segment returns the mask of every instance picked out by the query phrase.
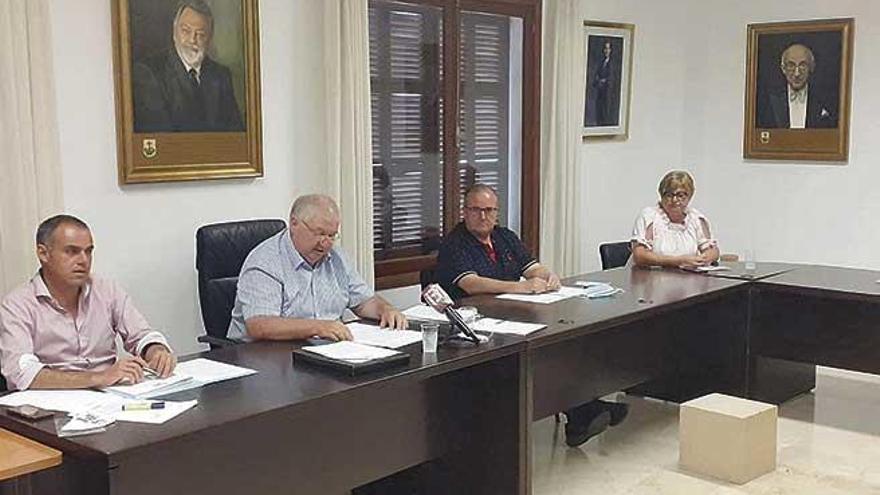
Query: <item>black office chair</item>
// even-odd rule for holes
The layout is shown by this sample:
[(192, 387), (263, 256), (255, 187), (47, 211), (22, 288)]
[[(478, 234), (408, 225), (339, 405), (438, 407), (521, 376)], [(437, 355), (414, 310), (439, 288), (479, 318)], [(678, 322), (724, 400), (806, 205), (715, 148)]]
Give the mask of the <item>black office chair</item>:
[(619, 241), (621, 242), (606, 243), (599, 245), (599, 251), (603, 270), (625, 266), (631, 254), (631, 243), (628, 241)]
[(198, 272), (198, 287), (201, 312), (206, 334), (198, 338), (198, 342), (207, 343), (213, 348), (231, 345), (236, 342), (226, 338), (236, 294), (238, 277), (245, 258), (259, 243), (284, 229), (286, 224), (283, 220), (265, 219), (230, 222), (206, 225), (199, 228), (196, 233), (196, 268)]

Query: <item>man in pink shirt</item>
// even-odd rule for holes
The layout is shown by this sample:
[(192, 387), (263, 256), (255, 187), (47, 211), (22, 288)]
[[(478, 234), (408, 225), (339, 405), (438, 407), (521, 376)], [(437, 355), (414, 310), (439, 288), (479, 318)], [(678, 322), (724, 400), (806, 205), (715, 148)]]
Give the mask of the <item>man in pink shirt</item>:
[[(0, 302), (0, 368), (11, 389), (44, 388), (98, 388), (120, 383), (135, 383), (143, 380), (145, 371), (164, 377), (170, 375), (177, 363), (164, 336), (153, 330), (134, 306), (125, 291), (114, 282), (90, 274), (94, 246), (90, 230), (83, 221), (68, 215), (57, 215), (46, 220), (38, 227), (36, 238), (36, 251), (41, 267), (38, 273), (27, 283), (15, 289)], [(124, 347), (133, 356), (117, 357), (116, 340), (118, 334)]]

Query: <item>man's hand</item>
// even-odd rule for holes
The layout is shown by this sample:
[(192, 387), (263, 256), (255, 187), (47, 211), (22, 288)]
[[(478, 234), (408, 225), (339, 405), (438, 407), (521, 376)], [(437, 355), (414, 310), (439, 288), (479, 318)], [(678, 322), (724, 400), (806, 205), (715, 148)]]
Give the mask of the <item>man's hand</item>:
[(318, 321), (317, 330), (316, 335), (321, 338), (337, 341), (348, 340), (353, 340), (353, 337), (349, 330), (345, 325), (338, 321), (333, 320), (333, 321), (328, 320), (326, 321)]
[(393, 330), (403, 330), (407, 328), (407, 321), (405, 316), (401, 312), (394, 308), (389, 307), (382, 312), (380, 316), (379, 326), (383, 328), (387, 327)]
[(143, 380), (143, 368), (148, 365), (144, 360), (138, 357), (121, 358), (110, 368), (96, 374), (96, 387), (105, 387), (117, 384), (133, 384), (138, 383)]
[(559, 276), (556, 274), (551, 272), (547, 280), (547, 291), (555, 291), (561, 289), (561, 282)]
[(518, 282), (519, 293), (534, 294), (546, 292), (548, 289), (548, 283), (543, 278), (535, 277)]
[(147, 366), (158, 374), (162, 379), (170, 376), (176, 366), (177, 362), (176, 358), (166, 346), (157, 343), (148, 345), (144, 352), (144, 356)]

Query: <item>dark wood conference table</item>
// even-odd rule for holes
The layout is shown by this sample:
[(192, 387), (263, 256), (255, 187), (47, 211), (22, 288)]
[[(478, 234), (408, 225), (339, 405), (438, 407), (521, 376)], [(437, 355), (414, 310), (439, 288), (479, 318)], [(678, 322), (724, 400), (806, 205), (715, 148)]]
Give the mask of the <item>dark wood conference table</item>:
[(415, 351), (408, 366), (353, 378), (292, 361), (291, 351), (298, 345), (290, 343), (260, 343), (239, 345), (204, 353), (204, 357), (258, 370), (257, 374), (171, 395), (167, 399), (199, 399), (198, 407), (161, 426), (118, 422), (103, 433), (77, 437), (58, 438), (53, 419), (30, 424), (0, 412), (1, 426), (65, 452), (61, 486), (36, 486), (34, 493), (154, 495), (158, 493), (215, 494), (339, 494), (415, 465), (427, 463), (425, 493), (467, 493), (476, 486), (480, 493), (512, 494), (518, 491), (526, 474), (517, 470), (525, 464), (521, 440), (526, 434), (521, 403), (523, 340), (496, 338), (481, 347), (443, 348), (434, 356)]
[[(715, 391), (779, 404), (814, 388), (816, 364), (880, 374), (880, 272), (784, 263), (758, 263), (753, 270), (745, 270), (744, 263), (729, 263), (730, 271), (704, 275), (674, 270), (619, 268), (565, 279), (564, 284), (571, 285), (580, 280), (602, 281), (624, 289), (623, 294), (592, 300), (574, 297), (551, 305), (528, 304), (484, 296), (468, 298), (462, 303), (476, 306), (486, 316), (547, 324), (548, 328), (526, 337), (526, 416), (536, 420), (620, 390), (679, 403)], [(529, 482), (522, 493), (530, 491)]]
[(0, 425), (65, 452), (67, 493), (262, 493), (336, 494), (417, 464), (425, 465), (423, 493), (526, 494), (530, 492), (530, 422), (618, 390), (680, 402), (715, 391), (779, 403), (815, 386), (815, 364), (880, 373), (880, 272), (780, 263), (759, 263), (755, 270), (745, 271), (740, 263), (731, 265), (732, 271), (709, 276), (673, 270), (622, 268), (572, 277), (567, 283), (583, 280), (605, 281), (625, 290), (613, 297), (593, 300), (574, 298), (545, 306), (481, 296), (466, 299), (461, 303), (477, 306), (484, 316), (547, 324), (547, 328), (523, 338), (497, 335), (479, 348), (442, 348), (435, 359), (425, 358), (417, 348), (408, 367), (352, 379), (290, 362), (291, 344), (249, 344), (207, 353), (207, 357), (260, 370), (256, 375), (213, 385), (191, 393), (200, 400), (199, 407), (162, 426), (118, 424), (104, 434), (58, 440), (52, 424), (29, 425), (0, 414)]
[(799, 266), (798, 268), (755, 284), (751, 300), (750, 357), (752, 362), (750, 395), (760, 400), (779, 403), (815, 387), (815, 366), (821, 365), (869, 373), (880, 374), (880, 272), (876, 271), (825, 266)]

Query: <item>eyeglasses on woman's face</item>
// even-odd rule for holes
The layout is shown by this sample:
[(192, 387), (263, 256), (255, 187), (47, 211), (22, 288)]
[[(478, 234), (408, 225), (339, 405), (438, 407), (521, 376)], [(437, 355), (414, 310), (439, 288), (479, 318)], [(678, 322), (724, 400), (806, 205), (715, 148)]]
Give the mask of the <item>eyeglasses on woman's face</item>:
[(663, 194), (663, 198), (670, 201), (674, 200), (681, 201), (687, 201), (690, 197), (690, 193), (684, 190), (677, 190), (675, 191), (668, 191)]

